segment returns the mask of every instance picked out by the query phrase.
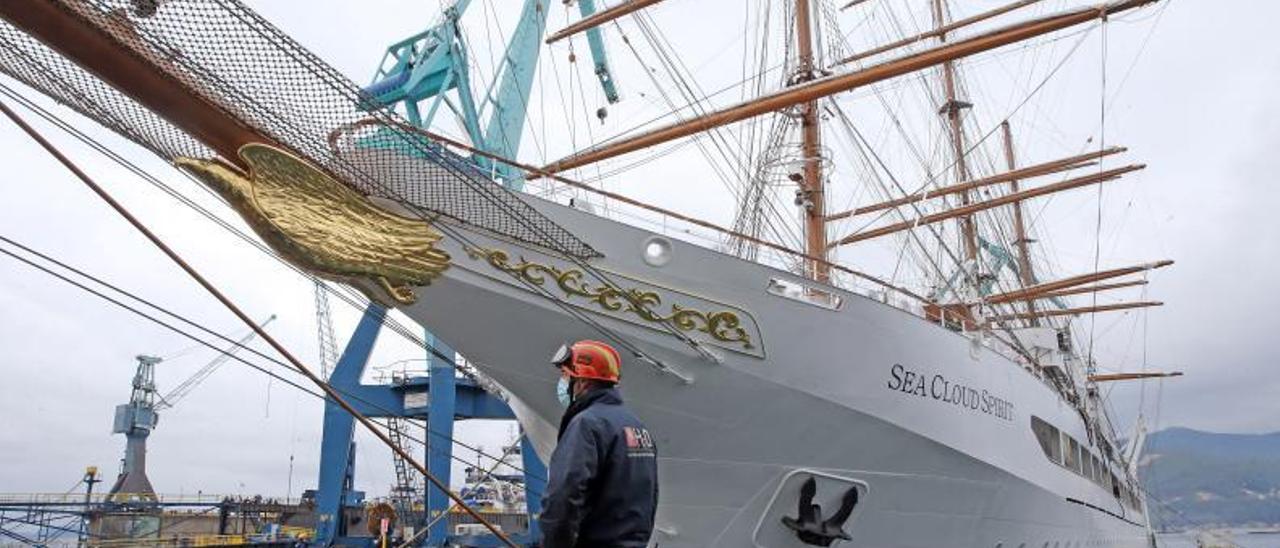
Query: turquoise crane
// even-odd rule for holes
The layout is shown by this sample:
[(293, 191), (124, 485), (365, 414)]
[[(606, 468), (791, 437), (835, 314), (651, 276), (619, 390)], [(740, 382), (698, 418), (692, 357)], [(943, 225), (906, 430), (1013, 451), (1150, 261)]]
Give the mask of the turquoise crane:
[[(1016, 259), (1006, 248), (979, 237), (978, 242), (981, 249), (991, 256), (991, 260), (987, 263), (985, 273), (980, 275), (977, 288), (980, 294), (984, 297), (991, 295), (1001, 270), (1007, 268), (1017, 276), (1020, 271)], [(944, 300), (947, 293), (952, 291), (964, 269), (959, 267), (952, 274), (943, 286), (937, 288), (930, 294), (929, 298), (936, 302)], [(1067, 309), (1066, 303), (1057, 297), (1053, 297), (1049, 300), (1060, 309)]]
[[(541, 39), (547, 23), (547, 0), (525, 0), (518, 25), (505, 49), (493, 80), (478, 102), (470, 75), (467, 48), (459, 23), (471, 0), (458, 0), (445, 10), (438, 24), (389, 46), (371, 84), (365, 90), (373, 100), (370, 109), (402, 107), (409, 122), (418, 127), (430, 127), (442, 104), (457, 116), (472, 142), (480, 149), (502, 158), (514, 159), (519, 150), (533, 81), (541, 51)], [(619, 95), (610, 71), (601, 31), (597, 28), (587, 32), (595, 73), (610, 104), (618, 101)], [(473, 161), (496, 176), (510, 189), (521, 190), (524, 178), (511, 166), (476, 156)], [(594, 0), (579, 0), (583, 17), (595, 12)]]

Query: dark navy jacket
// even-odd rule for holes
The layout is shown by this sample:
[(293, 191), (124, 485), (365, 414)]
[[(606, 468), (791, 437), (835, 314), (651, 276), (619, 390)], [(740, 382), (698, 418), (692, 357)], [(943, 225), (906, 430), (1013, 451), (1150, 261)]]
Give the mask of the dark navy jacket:
[(543, 509), (539, 522), (544, 537), (543, 548), (640, 548), (646, 547), (653, 529), (658, 493), (656, 449), (653, 439), (640, 421), (623, 406), (619, 392), (614, 387), (586, 392), (571, 404), (562, 420), (558, 444), (551, 458), (548, 483), (543, 498)]

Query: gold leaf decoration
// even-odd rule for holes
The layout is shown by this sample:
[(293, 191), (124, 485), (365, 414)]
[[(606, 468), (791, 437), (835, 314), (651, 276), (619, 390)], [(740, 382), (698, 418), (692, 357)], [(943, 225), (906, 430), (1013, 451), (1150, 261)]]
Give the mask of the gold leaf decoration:
[(222, 195), (272, 248), (293, 263), (322, 277), (355, 285), (383, 304), (413, 304), (417, 299), (412, 287), (428, 285), (450, 266), (450, 255), (435, 246), (443, 236), (424, 221), (394, 214), (374, 204), (364, 196), (298, 157), (268, 145), (253, 143), (239, 148), (239, 155), (251, 169), (247, 175), (221, 161), (179, 158), (176, 163)]
[(727, 310), (706, 312), (671, 303), (667, 314), (655, 312), (664, 306), (659, 292), (637, 288), (623, 289), (604, 284), (594, 285), (585, 280), (585, 273), (577, 269), (566, 269), (529, 261), (522, 257), (515, 264), (505, 250), (490, 248), (468, 248), (467, 253), (474, 259), (484, 259), (490, 266), (541, 287), (547, 287), (547, 281), (554, 281), (553, 289), (557, 289), (571, 299), (581, 299), (607, 312), (621, 312), (651, 323), (669, 323), (679, 330), (705, 333), (715, 340), (724, 343), (737, 344), (746, 349), (754, 348), (750, 335), (736, 312)]

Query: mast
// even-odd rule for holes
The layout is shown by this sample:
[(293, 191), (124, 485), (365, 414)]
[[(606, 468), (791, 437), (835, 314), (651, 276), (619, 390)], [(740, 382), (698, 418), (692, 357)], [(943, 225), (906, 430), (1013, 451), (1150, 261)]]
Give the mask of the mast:
[[(940, 111), (947, 116), (951, 137), (955, 165), (956, 181), (966, 181), (970, 179), (965, 153), (965, 146), (961, 115), (961, 110), (972, 107), (971, 103), (957, 101), (955, 68), (953, 60), (947, 60), (942, 65), (943, 86), (946, 98), (946, 102)], [(977, 233), (972, 215), (964, 215), (960, 220), (965, 257), (977, 267), (976, 259), (978, 250)], [(946, 25), (943, 0), (933, 0), (933, 13), (936, 28), (941, 29)], [(969, 206), (972, 202), (971, 195), (968, 191), (960, 193), (962, 206)], [(944, 44), (947, 40), (946, 32), (939, 32), (938, 39)]]
[[(1014, 218), (1015, 240), (1021, 285), (1024, 289), (1036, 284), (1028, 249), (1029, 240), (1026, 235), (1022, 205), (1022, 201), (1017, 201), (1012, 204)], [(1001, 125), (1007, 166), (1011, 171), (1016, 169), (1016, 161), (1012, 141), (1011, 127), (1006, 119)], [(1030, 325), (1037, 327), (1041, 324), (1036, 314), (1035, 300), (1027, 299), (1026, 304)], [(1019, 193), (1019, 182), (1016, 178), (1009, 181), (1010, 193)]]
[[(822, 173), (821, 142), (821, 131), (818, 113), (818, 101), (816, 98), (800, 104), (800, 113), (802, 132), (802, 154), (803, 168), (796, 201), (803, 208), (806, 255), (823, 259), (823, 261), (806, 260), (806, 274), (819, 282), (829, 282), (830, 270), (826, 261), (828, 254), (825, 213), (825, 184)], [(815, 69), (813, 55), (810, 4), (809, 0), (795, 0), (796, 37), (798, 49), (798, 66), (790, 85), (798, 85), (815, 79)]]

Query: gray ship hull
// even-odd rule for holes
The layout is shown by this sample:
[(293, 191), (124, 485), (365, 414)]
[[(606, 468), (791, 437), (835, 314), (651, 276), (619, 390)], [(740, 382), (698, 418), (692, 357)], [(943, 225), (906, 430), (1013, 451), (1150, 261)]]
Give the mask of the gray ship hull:
[[(796, 517), (800, 486), (808, 477), (817, 479), (817, 502), (830, 517), (846, 489), (858, 489), (859, 501), (844, 527), (853, 538), (833, 546), (881, 547), (1104, 546), (1137, 548), (1151, 545), (1144, 516), (1122, 504), (1107, 489), (1048, 460), (1030, 428), (1032, 415), (1079, 439), (1089, 439), (1081, 415), (1037, 375), (979, 342), (870, 297), (828, 288), (840, 306), (770, 289), (779, 284), (810, 283), (787, 273), (678, 241), (660, 240), (671, 248), (662, 267), (645, 262), (644, 251), (656, 235), (580, 211), (530, 198), (531, 204), (606, 255), (591, 262), (620, 287), (658, 295), (654, 311), (702, 310), (683, 330), (633, 311), (601, 293), (590, 274), (574, 275), (575, 266), (564, 259), (482, 234), (468, 233), (469, 243), (447, 242), (454, 264), (431, 286), (419, 289), (419, 302), (402, 310), (446, 341), (503, 388), (543, 456), (554, 444), (555, 426), (562, 411), (554, 396), (557, 374), (546, 359), (561, 342), (603, 336), (577, 314), (619, 334), (675, 373), (624, 354), (623, 396), (655, 434), (660, 448), (661, 500), (654, 546), (808, 547), (782, 524), (781, 516)], [(736, 316), (736, 330), (711, 321), (715, 310)], [(717, 360), (698, 353), (684, 337), (699, 341)], [(552, 293), (572, 306), (557, 305), (540, 293)]]

